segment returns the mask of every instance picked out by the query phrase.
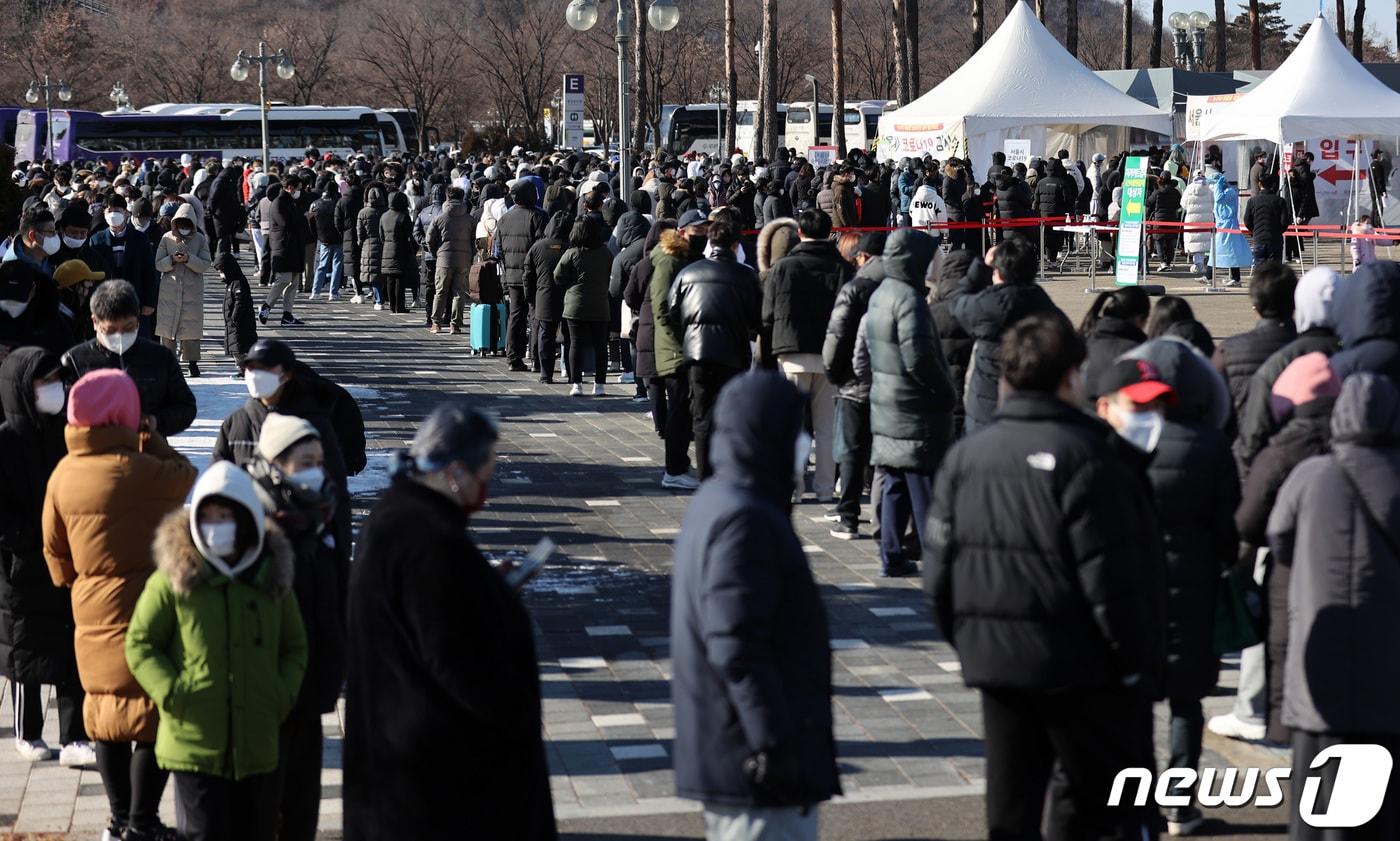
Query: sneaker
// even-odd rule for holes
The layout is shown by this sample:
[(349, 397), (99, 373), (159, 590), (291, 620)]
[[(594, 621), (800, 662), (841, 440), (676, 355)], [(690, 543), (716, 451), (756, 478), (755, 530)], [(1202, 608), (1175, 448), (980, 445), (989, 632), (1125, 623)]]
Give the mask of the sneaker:
[(443, 331), (436, 323), (429, 325), (428, 329), (430, 333), (434, 334), (438, 334)]
[(90, 742), (84, 741), (79, 741), (62, 746), (59, 758), (60, 766), (72, 768), (95, 765), (96, 761), (95, 751)]
[(114, 818), (109, 821), (108, 827), (104, 828), (100, 841), (121, 841), (125, 830), (124, 825), (118, 822)]
[(919, 571), (916, 563), (909, 561), (891, 565), (881, 571), (880, 577), (885, 578), (893, 578), (917, 575)]
[(576, 383), (571, 385), (569, 396), (573, 397), (582, 396), (583, 393), (581, 384)]
[(132, 828), (125, 829), (121, 837), (121, 841), (181, 841), (181, 837), (175, 829), (159, 823), (155, 828), (144, 831), (139, 831)]
[(664, 474), (660, 484), (663, 488), (683, 490), (693, 490), (699, 487), (700, 481), (690, 474), (673, 475), (669, 474)]
[(845, 540), (855, 540), (860, 538), (860, 534), (857, 527), (839, 523), (830, 529), (830, 535), (835, 538)]
[(16, 738), (15, 743), (16, 751), (29, 762), (39, 762), (48, 760), (52, 758), (53, 752), (42, 739), (30, 741)]
[(650, 397), (647, 395), (638, 394), (631, 397), (631, 402), (637, 403), (641, 404), (650, 402)]
[(454, 325), (447, 331), (451, 335), (459, 335), (465, 331)]
[(294, 317), (289, 313), (284, 312), (281, 318), (280, 323), (281, 326), (300, 326), (304, 325), (304, 322)]
[(363, 304), (363, 297), (357, 294), (352, 296), (350, 300), (352, 304)]
[(831, 509), (825, 512), (824, 517), (825, 520), (831, 522), (841, 522), (841, 514), (835, 509)]
[(624, 372), (619, 379), (619, 384), (635, 384), (635, 375), (631, 372)]
[(192, 378), (199, 378), (201, 375), (197, 362), (190, 361), (188, 365), (189, 375)]
[(1158, 265), (1155, 271), (1158, 273), (1163, 273), (1169, 271), (1171, 268), (1171, 266), (1165, 263), (1163, 263)]
[(1241, 740), (1252, 741), (1262, 740), (1266, 732), (1265, 723), (1253, 724), (1242, 720), (1233, 713), (1214, 716), (1207, 721), (1207, 729), (1211, 732), (1224, 737)]
[(596, 397), (606, 396), (606, 390), (604, 385), (600, 383), (596, 383), (593, 387), (592, 395)]
[(376, 311), (383, 311), (385, 306), (381, 303), (375, 303), (372, 308)]
[(528, 372), (529, 368), (522, 359), (521, 360), (509, 363), (509, 371), (514, 372)]
[(1243, 286), (1242, 280), (1236, 279), (1231, 279), (1223, 284), (1224, 287), (1229, 288), (1239, 288)]
[(334, 293), (328, 293), (326, 298), (327, 302), (339, 302), (340, 298), (338, 294)]
[(267, 304), (263, 304), (259, 311), (258, 317), (261, 324), (267, 325), (270, 308)]
[(1168, 832), (1170, 836), (1180, 836), (1191, 835), (1202, 825), (1204, 818), (1200, 810), (1191, 805), (1184, 807), (1173, 807), (1166, 810), (1166, 817)]
[(1198, 275), (1198, 276), (1203, 274), (1203, 270), (1198, 264), (1192, 263), (1190, 267), (1190, 273), (1193, 275)]

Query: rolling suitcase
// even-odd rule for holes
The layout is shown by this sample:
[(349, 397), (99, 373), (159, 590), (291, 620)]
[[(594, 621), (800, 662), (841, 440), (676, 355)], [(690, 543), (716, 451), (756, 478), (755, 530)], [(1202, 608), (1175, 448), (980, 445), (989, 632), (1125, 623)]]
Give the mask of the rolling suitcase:
[(473, 353), (477, 355), (493, 355), (503, 350), (507, 324), (507, 307), (503, 304), (473, 304), (470, 309), (470, 324), (469, 341)]

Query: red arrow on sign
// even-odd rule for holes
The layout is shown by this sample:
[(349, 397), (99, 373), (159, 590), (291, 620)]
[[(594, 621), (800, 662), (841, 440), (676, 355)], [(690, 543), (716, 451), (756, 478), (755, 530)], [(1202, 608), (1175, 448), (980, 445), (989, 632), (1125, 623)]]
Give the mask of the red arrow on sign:
[(1361, 180), (1365, 180), (1367, 172), (1341, 168), (1336, 165), (1326, 170), (1321, 171), (1317, 176), (1323, 179), (1334, 185), (1340, 181)]

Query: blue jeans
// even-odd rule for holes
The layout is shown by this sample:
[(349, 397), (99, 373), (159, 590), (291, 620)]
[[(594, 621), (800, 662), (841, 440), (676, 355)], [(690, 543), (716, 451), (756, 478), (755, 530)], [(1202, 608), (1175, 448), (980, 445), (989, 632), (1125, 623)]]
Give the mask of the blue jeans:
[(329, 293), (334, 296), (339, 294), (344, 278), (343, 247), (339, 244), (317, 243), (316, 266), (311, 294), (314, 296), (320, 293), (329, 275)]
[(880, 505), (881, 567), (886, 570), (906, 562), (903, 546), (904, 533), (911, 519), (922, 546), (927, 513), (933, 496), (933, 474), (886, 467), (884, 471), (884, 482)]

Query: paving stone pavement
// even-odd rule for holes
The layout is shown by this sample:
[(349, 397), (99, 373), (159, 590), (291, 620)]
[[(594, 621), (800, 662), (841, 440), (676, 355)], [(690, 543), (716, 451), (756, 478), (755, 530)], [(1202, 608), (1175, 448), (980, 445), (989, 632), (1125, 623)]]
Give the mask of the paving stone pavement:
[[(295, 312), (307, 325), (281, 329), (274, 318), (260, 333), (288, 340), (302, 359), (356, 393), (365, 416), (371, 454), (369, 470), (354, 482), (356, 518), (363, 516), (385, 479), (386, 455), (407, 443), (418, 423), (443, 398), (463, 395), (500, 416), (502, 438), (491, 502), (473, 521), (475, 537), (486, 553), (526, 550), (546, 535), (560, 545), (560, 555), (524, 593), (536, 627), (546, 738), (555, 808), (565, 828), (574, 820), (687, 812), (696, 806), (674, 797), (670, 753), (674, 727), (668, 682), (671, 675), (668, 632), (670, 547), (690, 495), (660, 488), (662, 446), (632, 385), (609, 384), (606, 398), (565, 397), (566, 386), (537, 384), (533, 375), (508, 373), (503, 357), (473, 357), (466, 336), (429, 335), (420, 310), (401, 316), (342, 301), (303, 301)], [(808, 496), (792, 517), (826, 602), (831, 632), (836, 732), (843, 787), (850, 802), (890, 802), (981, 794), (985, 776), (978, 695), (963, 685), (956, 654), (935, 629), (916, 580), (880, 580), (877, 545), (869, 539), (851, 542), (830, 538), (823, 507)], [(97, 772), (25, 763), (6, 745), (0, 749), (0, 831), (72, 833), (72, 837), (97, 838), (108, 812)], [(187, 453), (206, 457), (222, 416), (242, 399), (230, 360), (222, 356), (221, 283), (207, 285), (203, 380), (192, 381), (200, 400), (200, 421), (175, 442)], [(322, 836), (340, 837), (340, 714), (325, 716), (326, 759), (323, 777)], [(1217, 335), (1249, 325), (1247, 297), (1231, 293), (1200, 298), (1196, 313)], [(1089, 305), (1082, 276), (1046, 284), (1074, 319)], [(1220, 767), (1245, 760), (1275, 765), (1282, 758), (1253, 748), (1230, 748), (1228, 763), (1209, 738), (1203, 764)], [(0, 702), (0, 739), (14, 738), (8, 690)], [(1224, 689), (1207, 701), (1207, 715), (1229, 708)], [(1159, 757), (1165, 758), (1165, 706), (1158, 706)], [(49, 703), (45, 735), (56, 745), (56, 708)], [(168, 788), (162, 812), (173, 825), (173, 799)], [(1235, 673), (1227, 664), (1221, 682), (1232, 686)]]

